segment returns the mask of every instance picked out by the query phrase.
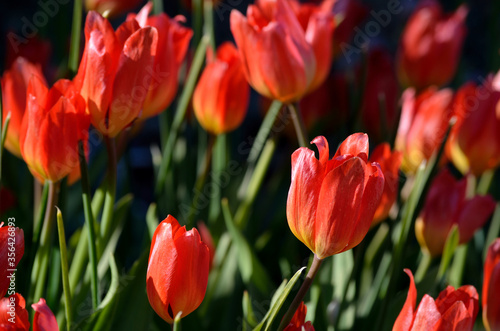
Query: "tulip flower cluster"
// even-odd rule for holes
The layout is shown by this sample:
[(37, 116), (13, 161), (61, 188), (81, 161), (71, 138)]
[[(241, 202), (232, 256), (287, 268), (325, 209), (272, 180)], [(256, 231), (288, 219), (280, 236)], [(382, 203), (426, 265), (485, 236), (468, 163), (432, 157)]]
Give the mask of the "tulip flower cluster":
[(434, 0), (405, 1), (337, 0), (247, 0), (238, 2), (211, 0), (138, 1), (94, 0), (77, 1), (47, 0), (37, 2), (37, 9), (9, 3), (6, 57), (1, 71), (0, 140), (0, 331), (113, 330), (249, 330), (310, 331), (319, 330), (468, 331), (500, 331), (500, 78), (495, 3), (456, 4)]

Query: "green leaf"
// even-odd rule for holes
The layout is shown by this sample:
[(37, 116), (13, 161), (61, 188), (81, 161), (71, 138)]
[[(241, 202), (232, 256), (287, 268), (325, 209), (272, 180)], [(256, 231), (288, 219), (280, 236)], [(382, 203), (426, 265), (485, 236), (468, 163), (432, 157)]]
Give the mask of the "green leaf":
[(248, 327), (253, 328), (257, 326), (258, 322), (255, 315), (252, 305), (252, 302), (248, 293), (249, 292), (244, 290), (242, 303), (244, 320), (243, 323), (243, 331), (247, 331)]
[(61, 270), (65, 303), (66, 323), (68, 331), (70, 330), (72, 321), (72, 297), (70, 289), (68, 274), (68, 262), (67, 251), (64, 226), (63, 219), (61, 211), (57, 207), (57, 227), (58, 231), (59, 243), (61, 258)]
[(445, 244), (443, 253), (436, 281), (439, 282), (441, 281), (447, 269), (452, 258), (459, 243), (459, 236), (458, 225), (454, 224), (449, 233)]
[(154, 233), (156, 229), (159, 224), (159, 220), (157, 216), (157, 206), (155, 203), (151, 203), (147, 211), (146, 216), (146, 222), (148, 230), (149, 235), (149, 239), (152, 240)]

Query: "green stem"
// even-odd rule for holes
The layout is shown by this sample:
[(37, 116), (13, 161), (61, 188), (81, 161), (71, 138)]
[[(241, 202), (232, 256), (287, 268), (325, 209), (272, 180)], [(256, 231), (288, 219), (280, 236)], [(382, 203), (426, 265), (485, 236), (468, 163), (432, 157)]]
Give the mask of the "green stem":
[(163, 1), (161, 0), (153, 0), (153, 11), (155, 15), (159, 15), (159, 14), (163, 13)]
[(484, 172), (479, 181), (476, 192), (477, 194), (484, 195), (488, 193), (490, 187), (494, 177), (495, 171), (493, 170), (489, 170), (485, 172)]
[(70, 52), (68, 61), (68, 65), (71, 75), (75, 75), (78, 70), (79, 61), (80, 41), (81, 36), (82, 14), (82, 0), (75, 0), (74, 3), (72, 24), (71, 37)]
[(213, 0), (203, 0), (204, 23), (204, 34), (209, 36), (210, 38), (210, 44), (213, 50), (215, 51), (216, 49), (216, 45), (215, 34), (213, 16)]
[(31, 276), (31, 286), (30, 290), (32, 294), (30, 298), (29, 302), (37, 302), (42, 297), (45, 286), (49, 261), (51, 244), (54, 230), (54, 208), (57, 203), (59, 183), (49, 182), (49, 188), (46, 211), (40, 239), (40, 245), (36, 254)]
[(65, 237), (65, 233), (63, 220), (61, 211), (57, 207), (57, 224), (59, 240), (60, 251), (61, 257), (61, 271), (62, 275), (63, 289), (65, 300), (66, 325), (68, 331), (72, 330), (71, 329), (72, 317), (72, 298), (68, 275), (68, 262), (67, 249)]
[(220, 216), (221, 204), (220, 204), (222, 193), (222, 175), (226, 167), (226, 161), (227, 155), (226, 151), (227, 143), (226, 145), (227, 138), (226, 134), (221, 134), (216, 137), (215, 145), (213, 151), (211, 177), (210, 179), (212, 183), (213, 191), (210, 196), (210, 203), (209, 207), (208, 220), (209, 224), (213, 224)]
[(81, 175), (82, 193), (82, 200), (84, 209), (85, 221), (87, 233), (91, 272), (91, 283), (92, 305), (95, 312), (99, 304), (99, 294), (97, 268), (98, 263), (96, 245), (96, 238), (94, 226), (94, 219), (92, 211), (90, 193), (90, 184), (89, 182), (87, 165), (85, 153), (82, 141), (79, 141), (78, 148), (79, 146), (79, 158)]
[(184, 120), (188, 106), (196, 84), (198, 76), (205, 59), (206, 49), (209, 41), (209, 37), (203, 37), (196, 51), (186, 83), (179, 100), (175, 115), (165, 149), (164, 149), (156, 183), (155, 192), (157, 196), (160, 194), (163, 189), (167, 175), (173, 156), (173, 152), (179, 132), (181, 126)]
[(196, 47), (200, 42), (202, 33), (203, 19), (203, 0), (192, 0), (192, 6), (193, 28), (194, 33), (193, 40), (193, 45)]
[(423, 253), (422, 257), (415, 275), (415, 282), (420, 283), (423, 279), (427, 272), (432, 262), (432, 258), (430, 254), (426, 253)]
[(289, 104), (288, 106), (294, 125), (298, 140), (299, 143), (301, 147), (305, 147), (309, 146), (309, 141), (307, 137), (307, 132), (305, 128), (304, 122), (300, 112), (297, 107), (293, 104)]
[[(0, 125), (0, 182), (1, 184), (2, 174), (2, 164), (4, 147), (7, 135), (7, 133), (10, 121), (10, 112), (9, 112), (6, 118), (4, 125)], [(0, 102), (2, 102), (1, 98), (0, 97)], [(0, 93), (1, 95), (1, 91), (0, 89)]]
[(108, 155), (108, 162), (107, 183), (104, 206), (102, 218), (101, 223), (101, 238), (100, 253), (102, 253), (102, 250), (110, 234), (114, 211), (114, 207), (116, 194), (117, 167), (116, 152), (116, 147), (114, 138), (105, 137), (106, 142)]
[(304, 281), (284, 316), (278, 328), (278, 331), (282, 331), (290, 322), (292, 318), (306, 294), (311, 286), (318, 271), (324, 259), (317, 258), (314, 254), (314, 258), (305, 280)]

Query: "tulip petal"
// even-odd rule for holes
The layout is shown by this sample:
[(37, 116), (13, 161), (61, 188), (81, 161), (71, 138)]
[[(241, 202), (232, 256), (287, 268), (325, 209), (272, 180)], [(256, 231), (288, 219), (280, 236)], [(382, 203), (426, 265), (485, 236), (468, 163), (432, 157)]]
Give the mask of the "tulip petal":
[(33, 331), (58, 331), (59, 329), (56, 319), (50, 308), (47, 305), (45, 299), (41, 298), (37, 304), (32, 304), (32, 307), (35, 311), (33, 322)]
[(413, 323), (414, 314), (416, 306), (417, 293), (412, 272), (408, 269), (404, 269), (404, 272), (409, 276), (410, 280), (410, 284), (407, 297), (404, 305), (400, 313), (397, 318), (395, 323), (393, 327), (393, 331), (410, 331)]
[(334, 158), (339, 156), (348, 154), (360, 157), (363, 161), (367, 162), (368, 160), (369, 146), (369, 142), (368, 135), (361, 133), (356, 133), (347, 137), (339, 147), (334, 157)]
[(479, 229), (487, 222), (494, 210), (496, 205), (495, 200), (489, 195), (487, 196), (476, 196), (469, 200), (465, 201), (458, 220), (457, 221), (460, 237), (460, 244), (467, 243), (473, 236), (475, 232)]
[[(22, 295), (18, 293), (14, 293), (8, 297), (2, 297), (0, 300), (0, 328), (7, 331), (11, 330), (16, 331), (28, 331), (30, 328), (29, 316), (28, 312), (25, 308), (26, 304), (25, 300)], [(9, 325), (14, 326), (12, 329), (4, 328), (3, 325)], [(15, 323), (12, 323), (12, 318), (14, 318)], [(11, 311), (13, 307), (14, 311)]]
[(433, 298), (426, 294), (425, 294), (420, 303), (417, 309), (412, 328), (411, 331), (417, 331), (432, 330), (439, 321), (441, 317), (441, 315), (437, 308), (436, 304)]
[(487, 294), (486, 298), (483, 295), (483, 302), (486, 299), (486, 304), (483, 303), (483, 317), (487, 320), (488, 325), (491, 330), (495, 331), (500, 330), (500, 298), (498, 294), (500, 291), (500, 263), (497, 263), (491, 272), (489, 279), (489, 283), (487, 289)]
[[(10, 281), (8, 277), (11, 273), (7, 269), (15, 269), (24, 254), (24, 233), (22, 229), (9, 227), (10, 226), (0, 226), (0, 231), (0, 297), (4, 297), (8, 290)], [(15, 258), (15, 262), (9, 261), (9, 247), (15, 247), (14, 248)], [(14, 245), (12, 246), (12, 240), (14, 240)]]

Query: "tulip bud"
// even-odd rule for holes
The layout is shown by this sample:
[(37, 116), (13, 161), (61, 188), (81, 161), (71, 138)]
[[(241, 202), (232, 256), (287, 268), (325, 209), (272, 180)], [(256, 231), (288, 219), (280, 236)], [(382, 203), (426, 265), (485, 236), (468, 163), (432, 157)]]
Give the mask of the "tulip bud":
[(428, 252), (433, 257), (438, 256), (443, 253), (444, 246), (450, 231), (455, 223), (458, 227), (459, 237), (459, 243), (463, 244), (469, 241), (473, 236), (475, 231), (483, 226), (491, 215), (495, 207), (495, 202), (491, 196), (476, 196), (470, 199), (466, 197), (467, 182), (466, 178), (458, 181), (445, 168), (432, 182), (421, 213), (417, 219), (415, 226), (416, 237), (422, 249)]
[(164, 13), (157, 15), (148, 17), (153, 4), (149, 1), (137, 15), (133, 14), (128, 15), (127, 21), (136, 20), (141, 27), (151, 26), (157, 29), (158, 33), (158, 42), (153, 65), (149, 73), (151, 77), (151, 83), (144, 103), (142, 112), (140, 116), (144, 119), (152, 117), (160, 113), (170, 105), (177, 93), (179, 70), (186, 56), (190, 41), (193, 34), (192, 30), (181, 25), (186, 19), (182, 16), (177, 16), (171, 19)]
[(284, 331), (315, 331), (314, 327), (310, 321), (306, 322), (307, 306), (303, 303), (305, 302), (301, 302), (295, 313), (292, 318), (289, 324), (285, 327)]
[(2, 123), (4, 123), (9, 112), (10, 114), (10, 120), (5, 143), (5, 148), (15, 155), (21, 158), (21, 153), (19, 143), (19, 134), (23, 117), (26, 109), (26, 93), (29, 81), (33, 75), (36, 76), (45, 83), (44, 77), (40, 67), (31, 63), (24, 58), (18, 57), (13, 63), (9, 70), (5, 71), (2, 78), (2, 96), (3, 116)]
[(402, 154), (397, 151), (391, 152), (390, 145), (386, 143), (383, 143), (375, 148), (370, 158), (370, 162), (375, 162), (379, 164), (384, 176), (385, 182), (382, 197), (374, 216), (372, 226), (379, 223), (388, 217), (390, 210), (397, 198), (399, 190), (399, 169), (401, 164)]
[(85, 34), (86, 44), (75, 83), (82, 96), (86, 100), (88, 113), (90, 113), (93, 126), (105, 135), (113, 138), (136, 119), (139, 115), (151, 84), (152, 78), (151, 72), (157, 45), (158, 35), (156, 28), (150, 27), (141, 28), (136, 20), (131, 20), (124, 23), (115, 32), (109, 22), (96, 12), (90, 11), (87, 16), (85, 27)]
[(53, 87), (49, 90), (43, 81), (34, 76), (30, 81), (28, 88), (26, 113), (23, 120), (20, 136), (20, 146), (22, 155), (32, 174), (41, 181), (48, 180), (56, 182), (62, 179), (79, 166), (78, 147), (78, 140), (86, 141), (88, 135), (89, 117), (85, 110), (85, 102), (75, 88), (71, 81), (63, 79), (56, 82)]
[(396, 149), (403, 152), (402, 170), (407, 173), (411, 174), (415, 172), (423, 161), (429, 159), (442, 143), (452, 115), (452, 110), (453, 92), (449, 89), (436, 90), (435, 88), (430, 88), (417, 95), (414, 89), (408, 89), (403, 93), (402, 102), (403, 102), (400, 121), (395, 144)]
[(245, 79), (243, 67), (236, 49), (231, 43), (224, 43), (218, 48), (215, 60), (209, 63), (203, 72), (194, 92), (193, 99), (193, 106), (195, 114), (200, 124), (204, 129), (213, 134), (220, 134), (232, 131), (238, 127), (243, 121), (247, 111), (249, 96), (249, 88)]
[(107, 17), (113, 17), (118, 16), (132, 10), (144, 1), (142, 0), (85, 0), (85, 7), (87, 11), (95, 11)]
[(491, 76), (485, 81), (483, 85), (477, 86), (471, 83), (465, 85), (458, 91), (454, 105), (457, 118), (457, 122), (454, 126), (447, 144), (447, 153), (454, 164), (462, 173), (472, 172), (474, 175), (479, 176), (485, 171), (496, 168), (500, 163), (500, 83), (500, 74), (494, 80)]
[(423, 1), (410, 18), (403, 32), (398, 53), (397, 66), (400, 79), (403, 85), (414, 87), (419, 90), (434, 85), (441, 86), (447, 83), (453, 78), (460, 58), (460, 54), (466, 33), (465, 22), (468, 10), (465, 6), (461, 6), (451, 15), (444, 14), (440, 5), (436, 0)]
[(408, 269), (404, 269), (410, 278), (410, 286), (407, 298), (403, 307), (393, 327), (392, 331), (409, 331), (432, 330), (440, 331), (451, 330), (472, 331), (479, 308), (477, 291), (473, 286), (467, 285), (461, 287), (456, 290), (451, 286), (449, 286), (441, 292), (436, 300), (427, 294), (424, 295), (417, 309), (416, 306), (417, 293), (412, 272)]
[(147, 293), (150, 304), (157, 314), (168, 323), (172, 323), (178, 313), (182, 311), (182, 317), (188, 315), (200, 305), (204, 297), (208, 280), (210, 253), (206, 244), (202, 242), (198, 231), (194, 228), (187, 232), (185, 227), (181, 227), (176, 219), (169, 215), (156, 229), (152, 240), (147, 272)]
[(498, 294), (500, 293), (500, 238), (498, 238), (490, 245), (488, 251), (484, 267), (484, 272), (482, 296), (483, 320), (484, 325), (487, 331), (500, 331), (500, 298)]
[(303, 147), (294, 152), (292, 156), (292, 178), (287, 201), (287, 217), (289, 226), (293, 234), (311, 250), (320, 259), (349, 250), (359, 244), (369, 230), (374, 214), (380, 202), (384, 186), (384, 177), (379, 165), (375, 163), (368, 162), (368, 138), (366, 134), (357, 133), (350, 136), (341, 144), (333, 158), (329, 160), (329, 151), (328, 142), (321, 136), (316, 138), (311, 142), (317, 145), (319, 152), (319, 161), (315, 156), (313, 151)]

